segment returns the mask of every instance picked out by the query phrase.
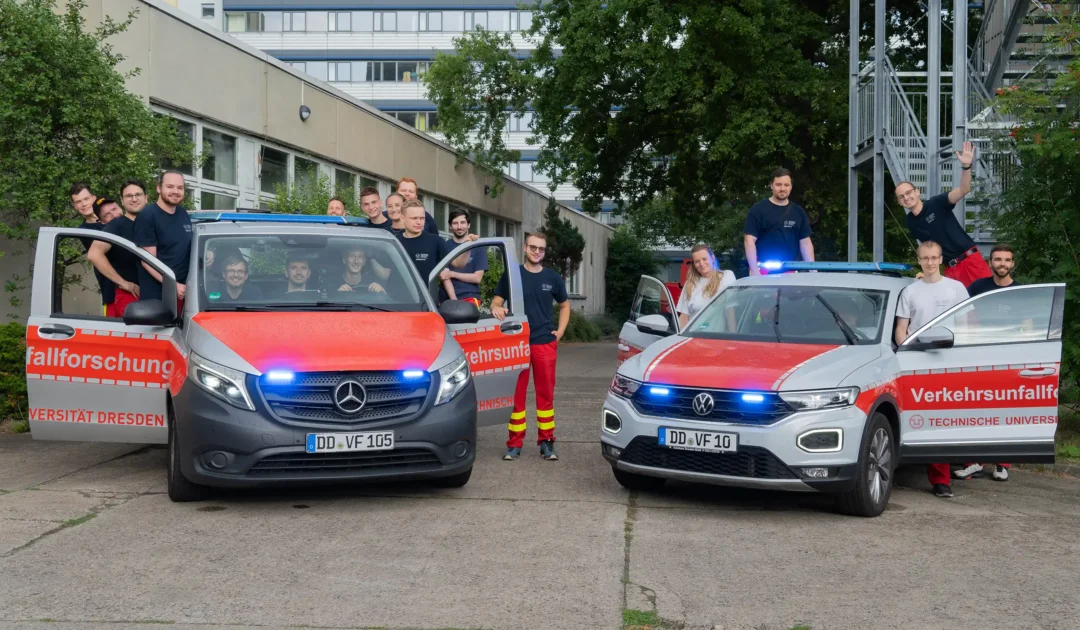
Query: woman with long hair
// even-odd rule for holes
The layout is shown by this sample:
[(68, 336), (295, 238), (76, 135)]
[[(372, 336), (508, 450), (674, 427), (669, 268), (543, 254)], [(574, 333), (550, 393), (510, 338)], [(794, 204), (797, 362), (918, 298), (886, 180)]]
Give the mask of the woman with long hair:
[(688, 273), (676, 310), (679, 315), (680, 328), (685, 327), (688, 321), (708, 304), (722, 290), (736, 281), (735, 275), (729, 270), (721, 270), (717, 259), (711, 248), (704, 244), (697, 244), (691, 250), (692, 266)]

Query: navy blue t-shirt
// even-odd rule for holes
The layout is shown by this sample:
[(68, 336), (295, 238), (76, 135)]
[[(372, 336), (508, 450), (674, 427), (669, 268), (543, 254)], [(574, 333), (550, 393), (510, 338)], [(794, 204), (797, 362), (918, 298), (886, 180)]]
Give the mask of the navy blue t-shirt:
[[(135, 283), (139, 282), (138, 268), (142, 265), (138, 257), (123, 247), (112, 245), (106, 255), (107, 258), (114, 269), (124, 280)], [(134, 242), (134, 232), (135, 222), (125, 216), (120, 216), (109, 223), (102, 229), (105, 232)]]
[(438, 262), (452, 250), (441, 237), (423, 232), (414, 238), (408, 238), (403, 234), (398, 234), (398, 238), (407, 252), (409, 258), (415, 265), (425, 283)]
[(1021, 283), (1014, 281), (1006, 287), (998, 286), (994, 281), (993, 276), (976, 280), (968, 286), (968, 292), (970, 297), (974, 297), (981, 294), (1004, 288), (1021, 285)]
[[(545, 267), (535, 273), (528, 271), (522, 264), (520, 272), (523, 294), (524, 311), (530, 327), (530, 344), (545, 344), (557, 341), (554, 335), (555, 325), (552, 303), (563, 304), (568, 298), (563, 279), (555, 270)], [(497, 285), (494, 293), (509, 304), (508, 274), (504, 272)]]
[[(189, 215), (183, 207), (178, 206), (172, 214), (166, 213), (156, 202), (148, 205), (137, 215), (134, 228), (134, 243), (141, 247), (157, 246), (157, 258), (174, 272), (177, 283), (186, 283), (189, 266), (192, 234), (192, 227)], [(140, 300), (161, 299), (161, 283), (154, 279), (140, 263), (139, 268)]]
[(923, 204), (922, 209), (918, 215), (908, 212), (905, 221), (911, 235), (920, 242), (933, 241), (941, 246), (943, 253), (943, 262), (946, 263), (958, 257), (976, 245), (972, 238), (966, 232), (953, 213), (955, 205), (949, 202), (947, 192), (929, 198)]
[(802, 260), (799, 241), (812, 235), (808, 216), (804, 209), (793, 201), (784, 206), (775, 205), (770, 199), (764, 199), (750, 208), (744, 227), (744, 233), (757, 238), (756, 245), (758, 262), (773, 261), (785, 262)]
[(369, 221), (369, 226), (371, 227), (385, 230), (391, 233), (396, 233), (392, 226), (393, 226), (393, 222), (388, 218), (384, 211), (383, 216), (386, 220), (380, 224), (376, 224)]
[[(452, 264), (449, 268), (452, 272), (469, 273), (488, 270), (487, 248), (478, 248), (468, 251), (470, 258), (464, 267), (457, 267)], [(479, 285), (452, 278), (451, 280), (457, 299), (475, 298), (479, 299)], [(446, 243), (450, 252), (460, 244), (449, 238)], [(440, 295), (443, 300), (447, 298), (444, 290), (440, 289)]]
[[(95, 267), (93, 273), (98, 283), (102, 299), (102, 304), (107, 305), (112, 304), (115, 299), (115, 284), (99, 272)], [(103, 231), (105, 225), (100, 222), (90, 223), (85, 221), (77, 227), (83, 229)], [(80, 237), (79, 239), (87, 253), (95, 241), (94, 239)]]

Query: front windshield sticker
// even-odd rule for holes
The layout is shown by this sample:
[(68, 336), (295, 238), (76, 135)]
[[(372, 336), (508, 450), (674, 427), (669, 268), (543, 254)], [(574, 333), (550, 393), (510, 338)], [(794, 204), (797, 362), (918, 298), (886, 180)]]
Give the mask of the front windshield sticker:
[(219, 292), (211, 292), (213, 293), (209, 293), (208, 298), (211, 300), (216, 300), (220, 299), (221, 295)]

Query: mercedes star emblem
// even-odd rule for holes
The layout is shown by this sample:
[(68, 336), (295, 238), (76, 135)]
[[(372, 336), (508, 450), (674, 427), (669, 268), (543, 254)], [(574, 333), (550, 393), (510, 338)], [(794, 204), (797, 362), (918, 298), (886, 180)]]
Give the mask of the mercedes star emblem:
[(696, 414), (700, 416), (706, 416), (712, 413), (715, 403), (713, 397), (707, 393), (699, 393), (693, 400), (693, 409)]
[(365, 407), (367, 394), (366, 390), (362, 384), (354, 380), (347, 380), (338, 384), (334, 390), (333, 395), (333, 401), (336, 408), (342, 413), (348, 415), (353, 415), (358, 413)]

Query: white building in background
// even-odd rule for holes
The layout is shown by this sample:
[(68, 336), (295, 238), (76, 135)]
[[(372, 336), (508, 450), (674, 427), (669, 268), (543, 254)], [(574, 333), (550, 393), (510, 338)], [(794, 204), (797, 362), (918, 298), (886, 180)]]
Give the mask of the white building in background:
[[(525, 54), (535, 46), (521, 34), (531, 26), (533, 12), (527, 8), (537, 0), (470, 0), (466, 2), (437, 0), (165, 0), (171, 4), (311, 76), (373, 106), (422, 132), (437, 134), (438, 124), (435, 104), (427, 99), (423, 76), (437, 52), (453, 52), (453, 39), (477, 27), (510, 33), (516, 48)], [(507, 129), (508, 146), (521, 151), (521, 161), (507, 166), (506, 173), (571, 208), (582, 209), (578, 190), (569, 184), (557, 187), (553, 194), (548, 188), (549, 180), (535, 170), (537, 147), (527, 142), (532, 113), (512, 117)], [(608, 225), (619, 221), (610, 212), (603, 212), (600, 219)]]

